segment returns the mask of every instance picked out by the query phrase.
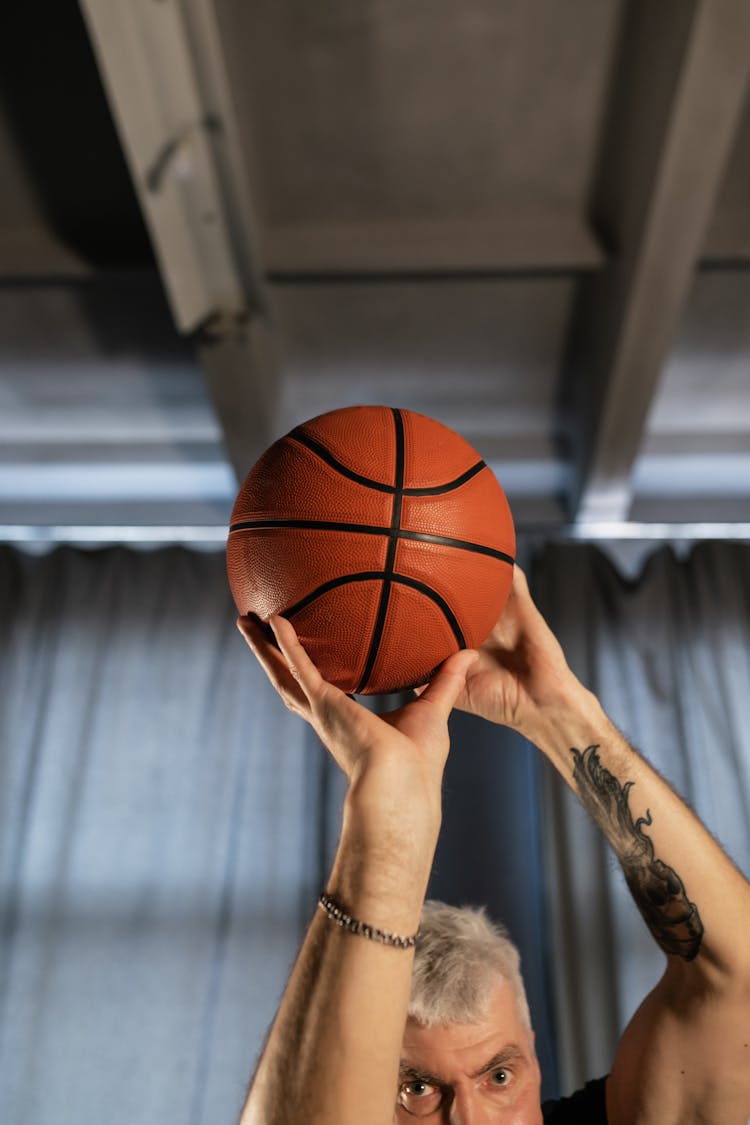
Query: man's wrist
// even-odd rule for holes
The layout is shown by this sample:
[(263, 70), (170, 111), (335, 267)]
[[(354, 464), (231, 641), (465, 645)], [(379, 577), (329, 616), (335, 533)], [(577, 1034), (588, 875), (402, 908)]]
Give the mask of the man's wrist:
[(570, 750), (574, 747), (582, 749), (589, 745), (602, 742), (614, 729), (596, 696), (576, 680), (555, 702), (539, 710), (525, 726), (522, 732), (529, 739), (559, 768), (570, 765)]
[(383, 841), (363, 838), (357, 827), (345, 824), (330, 877), (324, 889), (351, 914), (370, 924), (392, 932), (409, 933), (416, 931), (430, 875), (437, 837), (429, 843), (423, 841), (417, 846), (405, 844), (399, 850), (385, 832)]

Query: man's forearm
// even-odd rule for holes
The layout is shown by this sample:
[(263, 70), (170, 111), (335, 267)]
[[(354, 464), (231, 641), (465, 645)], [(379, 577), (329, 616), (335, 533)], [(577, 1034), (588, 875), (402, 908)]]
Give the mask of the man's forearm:
[[(242, 631), (285, 704), (311, 724), (349, 781), (341, 839), (327, 891), (351, 916), (386, 933), (408, 938), (417, 930), (441, 821), (441, 783), (449, 746), (448, 715), (465, 685), (467, 672), (478, 656), (470, 651), (451, 655), (419, 698), (380, 718), (322, 679), (287, 620), (271, 618), (277, 648), (250, 619), (241, 619)], [(245, 1125), (391, 1125), (395, 1108), (399, 1058), (410, 992), (413, 951), (346, 931), (316, 911), (266, 1044), (240, 1122)]]
[(689, 808), (648, 763), (622, 737), (591, 694), (576, 683), (567, 701), (533, 731), (533, 738), (586, 807), (616, 852), (634, 899), (656, 941), (667, 954), (697, 964), (718, 982), (740, 971), (746, 980), (750, 972), (746, 943), (736, 940), (750, 925), (750, 886)]
[[(390, 1125), (393, 1119), (400, 1049), (410, 992), (413, 951), (386, 946), (341, 929), (317, 910), (294, 968), (250, 1090), (240, 1125), (352, 1125)], [(353, 916), (390, 933), (406, 936), (416, 932), (429, 873), (430, 853), (423, 862), (397, 867), (390, 858), (363, 852), (353, 833), (344, 832), (327, 890)]]

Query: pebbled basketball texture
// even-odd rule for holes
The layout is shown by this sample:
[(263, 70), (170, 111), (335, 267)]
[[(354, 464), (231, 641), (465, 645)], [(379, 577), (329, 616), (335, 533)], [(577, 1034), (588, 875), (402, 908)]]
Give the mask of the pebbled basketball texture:
[(355, 406), (323, 414), (304, 423), (273, 444), (250, 471), (234, 503), (227, 546), (227, 570), (231, 590), (240, 615), (253, 613), (263, 620), (280, 613), (292, 621), (303, 645), (325, 678), (349, 693), (389, 693), (426, 683), (446, 657), (461, 648), (481, 646), (500, 615), (510, 590), (515, 553), (515, 534), (508, 502), (493, 473), (464, 439), (442, 424), (413, 411), (377, 406)]

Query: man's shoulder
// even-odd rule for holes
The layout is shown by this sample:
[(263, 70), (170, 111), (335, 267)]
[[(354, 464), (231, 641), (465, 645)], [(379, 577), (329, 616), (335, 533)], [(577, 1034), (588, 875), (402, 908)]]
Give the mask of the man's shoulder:
[(545, 1125), (607, 1125), (605, 1092), (606, 1076), (589, 1082), (569, 1097), (547, 1101), (542, 1106), (543, 1117)]

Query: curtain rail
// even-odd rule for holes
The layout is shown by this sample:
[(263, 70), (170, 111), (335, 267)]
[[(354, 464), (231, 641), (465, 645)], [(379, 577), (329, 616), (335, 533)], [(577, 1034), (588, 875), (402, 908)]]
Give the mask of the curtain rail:
[[(0, 524), (0, 543), (39, 547), (51, 547), (64, 544), (81, 546), (140, 545), (154, 546), (183, 545), (208, 549), (225, 547), (228, 529), (218, 525), (110, 525), (106, 526), (61, 524), (49, 525)], [(653, 541), (750, 540), (750, 522), (649, 523), (637, 522), (589, 522), (569, 525), (518, 525), (518, 538), (592, 542), (615, 541)]]

